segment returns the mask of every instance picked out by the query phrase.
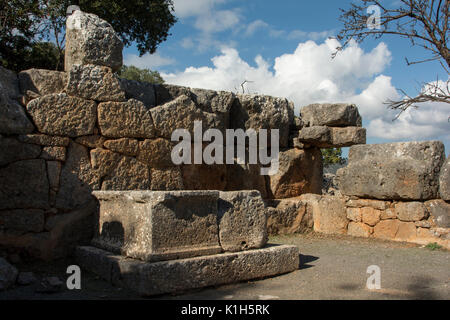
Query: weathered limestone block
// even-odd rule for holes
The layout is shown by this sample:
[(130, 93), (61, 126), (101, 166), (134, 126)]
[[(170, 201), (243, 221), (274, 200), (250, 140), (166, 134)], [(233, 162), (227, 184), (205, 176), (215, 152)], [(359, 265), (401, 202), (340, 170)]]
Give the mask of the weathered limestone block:
[(3, 166), (12, 162), (23, 160), (28, 160), (37, 158), (41, 152), (41, 148), (39, 146), (31, 144), (22, 143), (12, 138), (0, 138), (0, 166)]
[(387, 209), (390, 205), (389, 202), (385, 201), (376, 200), (368, 199), (351, 199), (346, 202), (346, 206), (352, 208), (356, 208), (369, 207), (374, 209), (383, 210)]
[(268, 242), (267, 225), (267, 215), (264, 203), (258, 191), (231, 191), (229, 192), (220, 192), (218, 208), (218, 214), (220, 219), (219, 226), (219, 232), (220, 244), (223, 250), (231, 252), (241, 251), (249, 249), (254, 249), (261, 248)]
[(362, 237), (369, 238), (373, 231), (372, 228), (364, 223), (358, 222), (350, 222), (349, 221), (347, 234), (351, 236), (358, 237)]
[(150, 83), (146, 82), (125, 79), (121, 78), (120, 80), (121, 86), (125, 92), (126, 96), (126, 99), (134, 99), (142, 102), (148, 108), (156, 106), (156, 98), (154, 85)]
[(439, 186), (441, 200), (442, 199), (446, 201), (450, 201), (450, 155), (448, 156), (446, 160), (441, 169), (439, 180)]
[(176, 293), (191, 289), (225, 284), (278, 275), (297, 270), (299, 266), (299, 254), (297, 246), (285, 245), (266, 247), (265, 248), (233, 253), (227, 253), (170, 261), (165, 261), (154, 263), (143, 262), (135, 259), (126, 259), (120, 256), (116, 256), (109, 252), (92, 247), (78, 247), (76, 251), (77, 263), (84, 268), (98, 275), (114, 284), (138, 291), (138, 293), (144, 296), (158, 295), (166, 293)]
[(293, 104), (286, 99), (278, 98), (269, 96), (255, 95), (242, 95), (240, 94), (236, 96), (235, 102), (231, 110), (230, 126), (234, 129), (240, 128), (245, 130), (248, 129), (253, 129), (257, 131), (260, 129), (279, 129), (279, 143), (280, 147), (288, 147), (289, 141), (289, 132), (291, 124), (294, 122), (294, 111)]
[(103, 179), (101, 190), (146, 190), (150, 189), (150, 172), (148, 167), (134, 158), (123, 156), (116, 166)]
[(41, 209), (48, 209), (48, 202), (49, 186), (47, 177), (45, 160), (37, 159), (35, 160), (26, 160), (15, 162), (1, 169), (0, 170), (0, 209), (32, 208)]
[(89, 65), (73, 65), (69, 73), (67, 86), (65, 90), (69, 95), (76, 96), (89, 100), (102, 101), (112, 101), (121, 102), (126, 101), (125, 92), (121, 86), (121, 82), (117, 75), (113, 73), (111, 68), (101, 66)]
[(188, 165), (182, 165), (181, 170), (183, 178), (183, 183), (186, 190), (218, 190), (223, 191), (226, 189), (227, 179), (227, 165), (218, 165), (220, 164), (209, 165), (203, 164), (199, 165), (192, 164)]
[(132, 138), (152, 138), (156, 136), (152, 116), (149, 111), (141, 101), (131, 99), (126, 102), (108, 102), (100, 103), (98, 107), (98, 121), (101, 133), (104, 136), (112, 138), (121, 138), (125, 137)]
[(40, 156), (42, 159), (46, 160), (50, 160), (65, 161), (66, 159), (66, 149), (65, 147), (51, 146), (46, 146), (48, 147), (44, 147)]
[(202, 128), (203, 132), (210, 128), (215, 128), (223, 131), (226, 127), (226, 123), (215, 113), (204, 111), (198, 107), (190, 97), (186, 95), (182, 95), (177, 98), (163, 105), (158, 106), (151, 109), (150, 110), (154, 123), (155, 127), (158, 132), (158, 136), (170, 139), (175, 129), (185, 129), (189, 131), (193, 140), (194, 138), (194, 121), (202, 121)]
[(110, 24), (93, 14), (85, 13), (78, 10), (68, 17), (66, 23), (66, 37), (65, 60), (65, 70), (69, 72), (73, 64), (91, 64), (110, 67), (114, 71), (118, 71), (122, 65), (122, 56), (123, 44)]
[(68, 210), (82, 206), (92, 200), (91, 191), (100, 189), (100, 177), (91, 165), (87, 148), (77, 143), (71, 142), (67, 152), (67, 159), (62, 168), (60, 180), (60, 187), (56, 199), (56, 204), (57, 208)]
[(363, 222), (368, 225), (373, 227), (374, 226), (381, 220), (381, 215), (382, 211), (368, 207), (364, 208), (360, 208), (362, 221)]
[(414, 242), (416, 240), (417, 236), (417, 232), (415, 224), (412, 222), (399, 222), (398, 229), (397, 234), (396, 232), (395, 240), (400, 241), (410, 242)]
[(75, 139), (75, 142), (86, 147), (91, 148), (102, 148), (104, 143), (107, 139), (99, 135), (90, 135), (88, 136), (82, 136)]
[(66, 137), (51, 136), (42, 134), (30, 134), (26, 135), (22, 135), (18, 136), (18, 140), (25, 143), (34, 144), (44, 146), (55, 146), (66, 147), (70, 144), (70, 139)]
[(281, 151), (279, 155), (279, 172), (272, 176), (269, 176), (271, 193), (275, 199), (288, 198), (295, 197), (305, 193), (315, 193), (320, 194), (322, 186), (322, 175), (323, 171), (321, 150), (314, 148), (305, 150), (295, 149), (289, 149), (285, 151)]
[(399, 220), (395, 219), (391, 219), (387, 220), (383, 220), (378, 223), (377, 224), (374, 228), (373, 237), (378, 238), (390, 240), (394, 239), (399, 229), (399, 227), (401, 223)]
[(299, 136), (298, 138), (300, 142), (310, 144), (310, 145), (322, 148), (336, 148), (347, 147), (358, 144), (366, 144), (366, 129), (359, 127), (345, 127), (345, 128), (321, 126), (313, 126), (311, 127), (305, 127), (299, 131)]
[(298, 199), (283, 199), (281, 200), (271, 200), (269, 206), (273, 205), (276, 207), (268, 207), (267, 212), (268, 216), (267, 221), (267, 227), (269, 235), (288, 234), (301, 233), (313, 229), (313, 219), (311, 211), (307, 212), (307, 204)]
[(173, 167), (169, 168), (151, 168), (151, 184), (150, 189), (155, 191), (174, 190), (185, 190), (183, 179), (180, 167)]
[(319, 126), (342, 127), (353, 126), (362, 127), (362, 119), (356, 106), (352, 104), (333, 104), (325, 103), (323, 104), (312, 104), (302, 108), (300, 111), (302, 120), (307, 126)]
[(34, 131), (34, 126), (27, 117), (25, 113), (24, 108), (16, 101), (9, 98), (6, 91), (0, 87), (0, 133), (9, 134), (25, 134), (30, 133)]
[(347, 234), (347, 224), (348, 226), (347, 214), (345, 205), (345, 201), (342, 197), (332, 196), (322, 196), (318, 202), (312, 201), (308, 202), (308, 204), (312, 205), (313, 211), (314, 227), (314, 231), (327, 234)]
[(46, 95), (39, 98), (35, 99), (28, 103), (27, 110), (31, 116), (36, 126), (41, 133), (52, 135), (75, 137), (92, 134), (96, 121), (96, 111), (97, 107), (96, 102), (75, 97), (71, 97), (64, 93), (58, 94)]
[(443, 143), (438, 141), (396, 143), (373, 145), (359, 145), (351, 147), (349, 155), (349, 165), (338, 170), (337, 179), (341, 192), (345, 195), (366, 198), (402, 200), (426, 200), (436, 198), (438, 193), (438, 175), (445, 156)]
[(428, 218), (428, 212), (425, 206), (422, 202), (399, 202), (395, 204), (395, 210), (397, 214), (398, 219), (405, 222), (410, 222), (419, 221)]
[(17, 277), (19, 273), (17, 269), (6, 261), (5, 259), (0, 257), (0, 291), (3, 291), (11, 287), (15, 284)]
[(20, 94), (19, 81), (17, 76), (16, 73), (1, 66), (0, 67), (0, 92), (3, 92), (6, 96), (7, 99), (10, 99), (15, 100), (19, 98)]
[(268, 194), (266, 186), (266, 176), (261, 175), (260, 169), (260, 165), (244, 164), (238, 164), (236, 163), (231, 165), (227, 165), (226, 172), (226, 191), (245, 190), (258, 190), (263, 198), (268, 198)]
[(424, 203), (425, 206), (427, 210), (433, 219), (433, 220), (437, 227), (446, 228), (450, 228), (450, 204), (442, 200), (432, 200)]
[(100, 201), (99, 227), (98, 234), (93, 242), (97, 246), (130, 257), (147, 261), (157, 261), (191, 257), (200, 255), (213, 254), (221, 252), (218, 235), (217, 212), (218, 192), (213, 191), (97, 191), (93, 195)]
[(126, 138), (122, 138), (120, 139), (112, 140), (108, 140), (103, 143), (104, 147), (114, 152), (115, 152), (130, 156), (137, 156), (139, 153), (139, 141), (135, 139)]
[(44, 211), (37, 209), (17, 209), (11, 210), (0, 211), (0, 229), (3, 228), (9, 232), (20, 233), (18, 234), (29, 232), (42, 232), (44, 228), (45, 218)]
[(63, 72), (51, 70), (39, 69), (28, 69), (30, 70), (21, 71), (18, 75), (18, 77), (22, 94), (27, 95), (28, 91), (30, 91), (36, 94), (41, 96), (51, 94), (62, 93), (67, 83), (67, 74)]
[(171, 153), (173, 145), (169, 140), (161, 138), (155, 139), (147, 139), (143, 141), (139, 142), (139, 153), (137, 157), (138, 160), (152, 167), (162, 168), (166, 167), (170, 167), (174, 166), (171, 157)]

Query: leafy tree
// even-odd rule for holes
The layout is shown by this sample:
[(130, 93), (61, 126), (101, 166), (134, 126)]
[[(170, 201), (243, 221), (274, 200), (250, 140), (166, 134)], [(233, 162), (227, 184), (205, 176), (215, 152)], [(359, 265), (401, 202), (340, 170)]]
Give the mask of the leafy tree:
[(163, 78), (161, 76), (158, 71), (154, 71), (147, 69), (141, 69), (137, 67), (133, 66), (126, 66), (124, 65), (118, 73), (119, 76), (126, 79), (139, 81), (152, 83), (155, 84), (163, 84), (164, 82)]
[(173, 11), (173, 5), (172, 0), (0, 0), (0, 62), (5, 66), (16, 70), (25, 69), (20, 66), (20, 61), (25, 61), (28, 53), (36, 43), (44, 41), (52, 42), (58, 50), (59, 57), (55, 60), (49, 59), (48, 63), (53, 63), (53, 69), (64, 67), (59, 63), (64, 54), (66, 11), (69, 5), (77, 5), (85, 12), (93, 13), (106, 20), (111, 24), (125, 45), (136, 44), (140, 54), (154, 53), (159, 44), (167, 39), (171, 27), (176, 21)]
[(323, 165), (326, 166), (334, 164), (344, 164), (348, 161), (347, 160), (346, 158), (342, 157), (342, 149), (340, 148), (330, 148), (326, 149), (321, 149), (323, 161)]
[[(337, 48), (335, 55), (349, 44), (352, 39), (359, 43), (370, 37), (377, 39), (387, 35), (391, 35), (409, 39), (412, 45), (423, 48), (429, 56), (417, 61), (410, 61), (405, 58), (408, 65), (433, 61), (439, 61), (446, 73), (450, 75), (450, 50), (448, 44), (450, 34), (449, 30), (450, 0), (401, 0), (394, 4), (389, 6), (378, 0), (358, 0), (347, 9), (341, 9), (340, 21), (343, 22), (343, 28), (336, 38), (343, 42), (342, 46)], [(390, 100), (385, 103), (391, 108), (400, 111), (399, 115), (410, 107), (416, 107), (416, 103), (427, 102), (441, 102), (450, 103), (450, 79), (429, 83), (422, 83), (423, 89), (414, 97), (409, 96), (402, 90), (398, 90), (407, 98), (397, 101)]]

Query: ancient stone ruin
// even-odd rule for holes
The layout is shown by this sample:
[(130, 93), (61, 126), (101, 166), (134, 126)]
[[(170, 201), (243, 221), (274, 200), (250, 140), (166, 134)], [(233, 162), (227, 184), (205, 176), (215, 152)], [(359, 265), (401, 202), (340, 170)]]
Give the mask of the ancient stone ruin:
[[(286, 99), (260, 95), (246, 95), (169, 85), (158, 85), (121, 79), (115, 73), (122, 65), (122, 44), (109, 24), (94, 15), (76, 11), (67, 19), (65, 72), (33, 69), (15, 73), (0, 67), (0, 251), (47, 260), (75, 254), (81, 266), (94, 272), (111, 282), (134, 288), (145, 296), (276, 275), (299, 269), (299, 253), (296, 247), (267, 245), (268, 235), (313, 231), (330, 234), (344, 234), (426, 244), (434, 242), (450, 249), (450, 159), (445, 159), (444, 145), (438, 141), (366, 145), (366, 134), (357, 107), (351, 104), (315, 104), (302, 108), (300, 116), (294, 116), (294, 105)], [(201, 121), (203, 132), (213, 127), (225, 135), (227, 129), (279, 130), (279, 170), (274, 175), (261, 175), (261, 164), (211, 164), (173, 164), (171, 152), (176, 143), (170, 140), (173, 131), (182, 127), (193, 133), (195, 121)], [(322, 195), (323, 166), (320, 148), (351, 146), (348, 165), (338, 171), (337, 178), (341, 196)]]

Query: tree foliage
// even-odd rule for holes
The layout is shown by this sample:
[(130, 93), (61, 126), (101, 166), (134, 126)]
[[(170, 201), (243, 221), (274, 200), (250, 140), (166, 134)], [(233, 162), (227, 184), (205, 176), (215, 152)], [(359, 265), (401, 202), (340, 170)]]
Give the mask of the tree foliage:
[[(405, 38), (409, 40), (413, 46), (421, 47), (428, 56), (418, 61), (411, 61), (405, 56), (406, 63), (410, 65), (438, 60), (446, 73), (450, 75), (450, 50), (448, 44), (450, 32), (449, 33), (450, 0), (400, 0), (395, 4), (384, 4), (378, 0), (359, 0), (355, 3), (351, 3), (350, 8), (341, 10), (340, 20), (343, 24), (343, 28), (336, 38), (342, 42), (342, 46), (337, 48), (336, 54), (348, 45), (350, 41), (354, 40), (359, 43), (370, 37), (377, 39), (387, 35), (391, 35)], [(423, 89), (413, 98), (400, 89), (405, 98), (399, 101), (390, 100), (385, 103), (391, 108), (402, 112), (418, 103), (425, 102), (441, 102), (450, 103), (450, 84), (448, 78), (443, 81), (437, 80), (431, 83), (422, 83)], [(379, 16), (373, 15), (379, 10)]]
[(28, 64), (30, 56), (34, 46), (40, 42), (52, 42), (58, 51), (58, 57), (54, 58), (53, 54), (49, 55), (49, 60), (42, 64), (54, 66), (50, 69), (62, 69), (64, 64), (59, 64), (64, 55), (66, 11), (69, 5), (77, 5), (85, 12), (94, 13), (111, 24), (123, 42), (125, 46), (136, 45), (141, 56), (147, 52), (154, 53), (159, 44), (167, 39), (171, 27), (176, 21), (173, 11), (173, 5), (172, 0), (0, 0), (0, 61), (4, 66), (18, 71), (24, 69), (20, 63)]
[(321, 149), (322, 154), (323, 164), (325, 167), (329, 165), (336, 164), (345, 164), (347, 160), (346, 158), (342, 157), (342, 149), (340, 148), (328, 148), (326, 149)]
[(158, 71), (154, 71), (147, 69), (141, 69), (137, 67), (133, 66), (126, 66), (124, 65), (118, 73), (118, 75), (122, 78), (130, 80), (134, 80), (144, 82), (148, 82), (154, 84), (163, 84), (164, 82), (163, 78), (161, 76)]

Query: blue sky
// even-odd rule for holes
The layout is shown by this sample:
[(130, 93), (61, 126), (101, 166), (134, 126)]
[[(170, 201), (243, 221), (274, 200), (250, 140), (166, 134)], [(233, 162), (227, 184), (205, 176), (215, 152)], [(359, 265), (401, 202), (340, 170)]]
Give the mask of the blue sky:
[[(401, 98), (396, 88), (401, 88), (411, 95), (421, 89), (420, 82), (434, 82), (437, 76), (446, 81), (448, 76), (437, 62), (406, 66), (405, 57), (411, 60), (423, 58), (427, 53), (419, 48), (411, 46), (409, 40), (389, 37), (352, 45), (332, 61), (331, 53), (338, 42), (327, 38), (337, 34), (342, 25), (337, 19), (340, 13), (339, 8), (348, 8), (350, 1), (323, 0), (317, 1), (281, 0), (277, 1), (255, 0), (174, 0), (175, 14), (179, 20), (171, 29), (171, 35), (166, 42), (162, 43), (155, 54), (139, 57), (135, 47), (126, 48), (124, 52), (124, 63), (159, 71), (167, 83), (221, 90), (240, 92), (240, 84), (245, 80), (252, 81), (245, 86), (246, 92), (285, 97), (294, 102), (297, 114), (302, 106), (317, 102), (351, 102), (357, 104), (363, 117), (363, 124), (368, 130), (368, 143), (420, 140), (440, 140), (445, 143), (447, 155), (450, 150), (450, 122), (446, 121), (450, 113), (448, 104), (426, 104), (418, 109), (412, 109), (393, 122), (396, 113), (387, 109), (383, 102), (390, 98)], [(382, 3), (394, 6), (398, 0), (387, 0)]]

